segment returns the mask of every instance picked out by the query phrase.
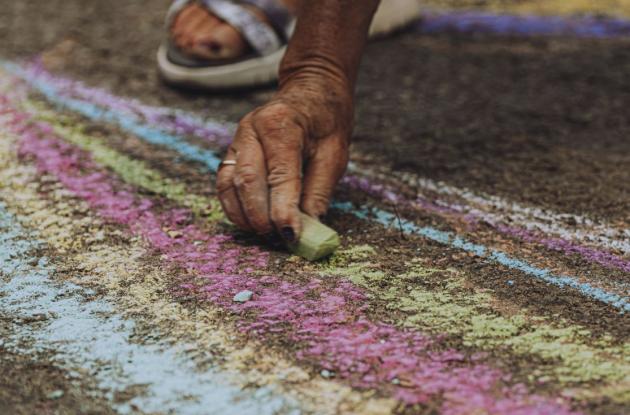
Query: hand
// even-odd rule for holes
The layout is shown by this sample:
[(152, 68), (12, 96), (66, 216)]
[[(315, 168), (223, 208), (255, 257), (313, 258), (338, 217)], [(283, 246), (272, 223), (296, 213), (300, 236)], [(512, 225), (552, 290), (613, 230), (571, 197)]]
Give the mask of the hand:
[(282, 85), (276, 96), (267, 104), (244, 117), (240, 123), (233, 142), (228, 150), (224, 160), (236, 160), (236, 165), (225, 164), (218, 170), (217, 189), (222, 206), (229, 219), (241, 229), (264, 235), (277, 231), (288, 243), (298, 240), (301, 232), (300, 209), (309, 215), (317, 218), (326, 213), (335, 185), (343, 174), (347, 165), (353, 113), (351, 88), (343, 77), (326, 76), (320, 73), (313, 73), (293, 77)]

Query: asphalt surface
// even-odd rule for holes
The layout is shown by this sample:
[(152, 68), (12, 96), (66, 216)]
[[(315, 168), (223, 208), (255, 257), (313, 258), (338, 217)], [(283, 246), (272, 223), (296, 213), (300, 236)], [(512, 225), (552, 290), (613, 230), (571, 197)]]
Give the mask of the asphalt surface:
[[(162, 19), (170, 1), (4, 1), (0, 21), (2, 70), (3, 160), (0, 177), (1, 276), (5, 285), (0, 292), (0, 367), (0, 412), (15, 413), (393, 413), (570, 413), (620, 414), (628, 411), (630, 379), (628, 295), (630, 280), (630, 82), (630, 40), (624, 37), (522, 36), (455, 32), (423, 33), (421, 24), (368, 45), (358, 84), (352, 176), (341, 183), (337, 197), (342, 203), (325, 220), (342, 234), (344, 253), (323, 265), (306, 264), (239, 232), (226, 246), (221, 236), (236, 232), (225, 223), (205, 222), (212, 215), (198, 206), (214, 199), (211, 162), (166, 144), (172, 135), (219, 154), (239, 118), (271, 97), (274, 86), (232, 93), (180, 91), (161, 83), (155, 68), (155, 49), (164, 36)], [(142, 105), (174, 108), (212, 122), (208, 139), (172, 128), (176, 115), (152, 118)], [(557, 3), (481, 1), (485, 11), (586, 12), (583, 2)], [(174, 247), (152, 235), (161, 231), (175, 241), (188, 231), (173, 214), (183, 206), (193, 212), (187, 221), (200, 235)], [(138, 206), (138, 224), (106, 207), (128, 208), (121, 191), (153, 201), (150, 210)], [(35, 132), (22, 113), (51, 126), (55, 134), (82, 151), (46, 142), (49, 133)], [(591, 11), (623, 19), (629, 9), (623, 1)], [(132, 123), (172, 132), (158, 145)], [(254, 304), (233, 306), (232, 294), (246, 288), (254, 292)], [(89, 172), (103, 172), (101, 194), (82, 181)], [(371, 353), (361, 348), (363, 320), (374, 341)], [(77, 305), (37, 302), (51, 295), (75, 299)], [(209, 246), (203, 263), (183, 247)], [(86, 134), (122, 156), (114, 156), (79, 135)], [(32, 278), (38, 269), (48, 275), (21, 287), (20, 278)], [(110, 110), (114, 117), (89, 111), (89, 104)], [(359, 212), (366, 203), (374, 208), (369, 222)], [(123, 328), (114, 342), (106, 333), (118, 324)], [(81, 80), (86, 88), (67, 87), (64, 80)], [(102, 352), (114, 345), (128, 358)], [(138, 369), (164, 361), (163, 371)], [(67, 329), (69, 324), (88, 330), (92, 337)], [(161, 228), (146, 219), (148, 212), (163, 221)], [(448, 7), (469, 7), (466, 1), (453, 1)], [(203, 400), (204, 387), (219, 391)], [(145, 163), (133, 168), (123, 157)], [(83, 312), (93, 317), (70, 323)], [(42, 292), (29, 298), (27, 288)], [(307, 320), (309, 308), (320, 313)], [(68, 97), (83, 100), (74, 107)], [(39, 238), (45, 247), (29, 244)], [(166, 178), (157, 180), (149, 168)]]

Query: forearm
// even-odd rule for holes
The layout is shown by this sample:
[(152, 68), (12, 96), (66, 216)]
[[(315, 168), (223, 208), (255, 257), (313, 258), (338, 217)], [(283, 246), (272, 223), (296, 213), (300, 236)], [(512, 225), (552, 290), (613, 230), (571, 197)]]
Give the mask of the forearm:
[(348, 86), (353, 91), (359, 65), (368, 34), (370, 24), (380, 0), (300, 0), (297, 12), (298, 18), (296, 30), (289, 44), (288, 49), (280, 68), (280, 87), (288, 82), (298, 82), (302, 79), (312, 82), (314, 76), (322, 76)]

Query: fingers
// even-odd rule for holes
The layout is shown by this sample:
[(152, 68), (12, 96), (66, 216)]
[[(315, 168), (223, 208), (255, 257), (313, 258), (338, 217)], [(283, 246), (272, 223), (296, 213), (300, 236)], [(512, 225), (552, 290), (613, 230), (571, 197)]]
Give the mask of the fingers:
[[(222, 165), (217, 174), (217, 190), (220, 202), (225, 213), (229, 220), (233, 222), (238, 227), (246, 231), (252, 231), (253, 229), (250, 225), (240, 205), (234, 184), (234, 177), (236, 170), (236, 166), (232, 165)], [(230, 147), (224, 160), (236, 160), (236, 153), (232, 147)]]
[(233, 164), (222, 164), (217, 175), (217, 189), (222, 206), (229, 219), (241, 229), (265, 235), (273, 231), (269, 211), (269, 193), (266, 179), (267, 173), (263, 151), (251, 125), (250, 118), (246, 117), (241, 123), (236, 133), (234, 142), (229, 148), (224, 161), (236, 162)]
[(337, 135), (324, 139), (317, 148), (315, 153), (308, 163), (304, 180), (301, 207), (304, 212), (313, 217), (318, 218), (326, 213), (335, 187), (337, 183), (345, 171), (348, 161), (348, 149), (346, 143), (345, 137)]
[(304, 134), (302, 127), (296, 122), (294, 112), (283, 104), (277, 104), (266, 107), (257, 113), (254, 122), (254, 128), (265, 155), (267, 170), (267, 183), (269, 187), (270, 199), (270, 216), (273, 224), (283, 238), (289, 242), (293, 242), (300, 238), (301, 226), (299, 206), (301, 188), (301, 176)]
[(235, 165), (223, 165), (218, 174), (217, 188), (222, 205), (229, 219), (242, 229), (255, 231), (260, 234), (268, 234), (275, 228), (286, 241), (293, 242), (299, 239), (301, 231), (300, 202), (303, 210), (311, 216), (318, 217), (326, 212), (334, 188), (344, 171), (348, 160), (348, 151), (345, 138), (340, 134), (330, 136), (319, 142), (307, 166), (303, 192), (302, 187), (302, 160), (304, 153), (305, 132), (294, 112), (283, 104), (273, 104), (247, 117), (242, 122), (225, 159), (235, 161)]
[(266, 179), (267, 172), (263, 150), (252, 129), (243, 129), (239, 130), (237, 143), (238, 151), (237, 162), (233, 182), (242, 211), (252, 228), (258, 233), (264, 235), (271, 233), (273, 229), (270, 218), (269, 205), (269, 191)]

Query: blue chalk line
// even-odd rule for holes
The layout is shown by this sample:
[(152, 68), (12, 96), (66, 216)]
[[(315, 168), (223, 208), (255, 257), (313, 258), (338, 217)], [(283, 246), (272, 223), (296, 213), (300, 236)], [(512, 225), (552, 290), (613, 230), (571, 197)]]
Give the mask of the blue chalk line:
[(99, 107), (86, 101), (65, 97), (58, 93), (57, 89), (43, 81), (31, 78), (19, 65), (1, 60), (1, 65), (6, 71), (23, 79), (45, 96), (49, 101), (93, 120), (112, 123), (152, 144), (163, 146), (180, 153), (190, 160), (198, 162), (204, 165), (211, 171), (216, 171), (221, 161), (213, 151), (207, 150), (194, 145), (179, 137), (149, 127), (138, 122), (132, 117)]
[[(33, 258), (34, 251), (45, 245), (32, 237), (0, 201), (0, 313), (11, 316), (13, 322), (11, 334), (3, 339), (3, 347), (25, 355), (49, 352), (55, 355), (54, 361), (71, 374), (80, 376), (78, 369), (86, 370), (95, 380), (114, 409), (121, 414), (136, 413), (138, 409), (145, 413), (174, 413), (186, 415), (216, 414), (221, 415), (299, 413), (296, 404), (265, 387), (249, 392), (231, 384), (227, 376), (214, 369), (200, 372), (192, 359), (185, 356), (186, 347), (193, 349), (192, 345), (149, 344), (144, 346), (132, 340), (134, 333), (134, 323), (115, 312), (113, 304), (101, 298), (95, 298), (95, 292), (72, 283), (53, 281), (54, 267), (45, 256)], [(120, 394), (137, 385), (143, 392), (126, 401), (120, 401)], [(19, 321), (34, 316), (44, 316), (43, 322), (36, 325), (24, 324)]]
[[(53, 103), (81, 114), (94, 121), (111, 122), (152, 144), (162, 145), (179, 153), (186, 159), (199, 162), (210, 172), (215, 173), (220, 163), (220, 159), (215, 152), (204, 149), (187, 142), (183, 139), (146, 126), (125, 115), (101, 108), (87, 102), (63, 96), (56, 88), (38, 79), (34, 79), (16, 64), (2, 61), (1, 66), (7, 71), (23, 79), (40, 92)], [(420, 227), (407, 220), (401, 220), (402, 229), (407, 233), (420, 235), (442, 244), (470, 252), (491, 262), (500, 264), (561, 288), (573, 288), (588, 297), (610, 305), (624, 312), (630, 310), (630, 304), (627, 299), (618, 295), (579, 281), (576, 277), (554, 275), (550, 270), (534, 266), (522, 260), (512, 258), (505, 253), (497, 250), (489, 250), (486, 246), (470, 242), (450, 232), (441, 231), (432, 227)], [(334, 207), (363, 219), (370, 220), (369, 212), (363, 209), (354, 209), (351, 204), (333, 203)], [(374, 209), (370, 212), (375, 215), (375, 220), (388, 227), (396, 218), (394, 214), (384, 210)]]
[(360, 218), (369, 220), (370, 218), (387, 227), (392, 226), (400, 226), (404, 233), (419, 235), (442, 244), (454, 247), (472, 253), (489, 261), (494, 262), (519, 271), (543, 281), (561, 288), (569, 287), (578, 291), (584, 295), (610, 305), (623, 311), (630, 311), (630, 303), (624, 298), (620, 296), (582, 282), (574, 277), (554, 275), (549, 269), (536, 267), (522, 260), (513, 258), (501, 251), (490, 249), (483, 245), (472, 243), (451, 232), (443, 231), (428, 226), (422, 227), (402, 218), (398, 218), (395, 214), (376, 208), (369, 209), (365, 208), (357, 209), (349, 202), (336, 202), (331, 206), (337, 209), (354, 215)]

